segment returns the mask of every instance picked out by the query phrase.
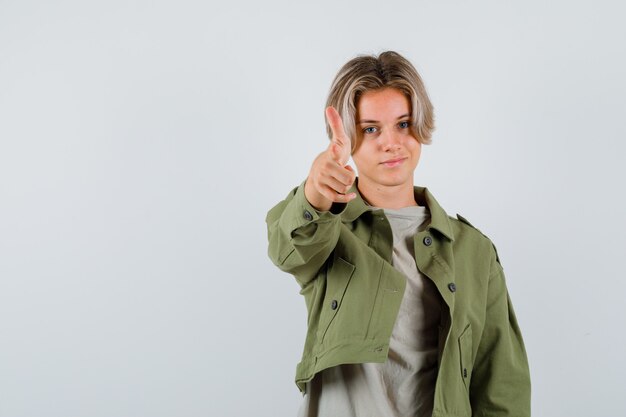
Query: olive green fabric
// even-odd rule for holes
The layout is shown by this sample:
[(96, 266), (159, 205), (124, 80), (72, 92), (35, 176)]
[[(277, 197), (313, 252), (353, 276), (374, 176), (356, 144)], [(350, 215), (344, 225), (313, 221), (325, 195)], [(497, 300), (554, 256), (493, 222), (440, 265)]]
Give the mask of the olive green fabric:
[[(296, 383), (301, 392), (318, 371), (344, 363), (385, 362), (387, 358), (390, 337), (403, 295), (406, 278), (391, 265), (393, 237), (389, 223), (382, 210), (369, 210), (358, 192), (358, 177), (351, 190), (358, 196), (348, 204), (336, 204), (327, 212), (317, 212), (304, 197), (304, 182), (267, 213), (269, 259), (282, 270), (293, 275), (300, 286), (308, 311), (308, 327), (302, 359), (296, 368)], [(429, 208), (431, 223), (414, 237), (416, 264), (420, 272), (432, 280), (442, 297), (442, 312), (439, 330), (438, 375), (435, 390), (433, 417), (488, 416), (530, 416), (530, 378), (525, 348), (505, 283), (505, 277), (494, 246), (489, 239), (459, 216), (461, 220), (449, 217), (425, 187), (415, 187), (416, 202)]]

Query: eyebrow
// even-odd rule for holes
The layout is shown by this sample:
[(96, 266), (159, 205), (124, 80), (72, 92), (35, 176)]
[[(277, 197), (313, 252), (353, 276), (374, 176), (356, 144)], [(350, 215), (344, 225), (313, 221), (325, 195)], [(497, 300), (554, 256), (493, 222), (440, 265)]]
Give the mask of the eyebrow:
[[(356, 124), (374, 123), (379, 123), (379, 121), (375, 120), (361, 120)], [(396, 120), (408, 117), (411, 115), (407, 113), (400, 116), (398, 116)]]

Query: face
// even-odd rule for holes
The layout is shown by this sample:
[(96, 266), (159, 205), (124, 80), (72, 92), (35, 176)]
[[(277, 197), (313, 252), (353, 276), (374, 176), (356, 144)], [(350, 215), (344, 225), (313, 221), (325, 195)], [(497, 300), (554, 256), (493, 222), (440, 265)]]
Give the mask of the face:
[(356, 123), (357, 145), (352, 157), (358, 169), (359, 183), (381, 190), (386, 187), (400, 188), (413, 187), (413, 174), (419, 160), (421, 152), (421, 144), (412, 134), (410, 128), (410, 101), (400, 90), (393, 88), (368, 91), (361, 96), (357, 104)]

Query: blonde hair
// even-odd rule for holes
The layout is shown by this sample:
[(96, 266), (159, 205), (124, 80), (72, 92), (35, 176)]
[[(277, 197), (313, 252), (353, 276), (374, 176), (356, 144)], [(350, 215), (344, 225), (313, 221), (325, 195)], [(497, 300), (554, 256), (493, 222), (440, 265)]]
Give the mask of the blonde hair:
[[(353, 152), (356, 145), (356, 130), (355, 121), (358, 101), (361, 95), (367, 91), (385, 88), (396, 88), (406, 95), (411, 105), (411, 131), (416, 139), (423, 144), (431, 144), (432, 133), (435, 129), (433, 108), (421, 78), (412, 64), (404, 57), (393, 51), (387, 51), (377, 55), (358, 56), (346, 63), (338, 72), (331, 86), (325, 107), (331, 106), (335, 107), (342, 119), (346, 133), (351, 140)], [(332, 132), (327, 121), (326, 128), (329, 138), (332, 138)]]

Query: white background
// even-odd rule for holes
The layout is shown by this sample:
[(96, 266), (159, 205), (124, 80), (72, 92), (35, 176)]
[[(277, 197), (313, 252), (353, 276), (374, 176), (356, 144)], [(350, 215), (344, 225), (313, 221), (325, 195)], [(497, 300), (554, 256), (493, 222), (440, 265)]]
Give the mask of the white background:
[(528, 351), (532, 375), (534, 416), (625, 416), (625, 224), (623, 191), (626, 105), (624, 8), (618, 1), (293, 2), (119, 1), (0, 1), (0, 417), (87, 416), (293, 416), (302, 400), (293, 380), (305, 337), (305, 307), (294, 279), (276, 269), (267, 258), (265, 212), (305, 178), (313, 158), (327, 146), (323, 120), (324, 101), (334, 73), (351, 57), (393, 49), (410, 58), (422, 76), (435, 107), (437, 128), (431, 146), (424, 147), (415, 182), (428, 187), (450, 215), (463, 214), (497, 244)]

